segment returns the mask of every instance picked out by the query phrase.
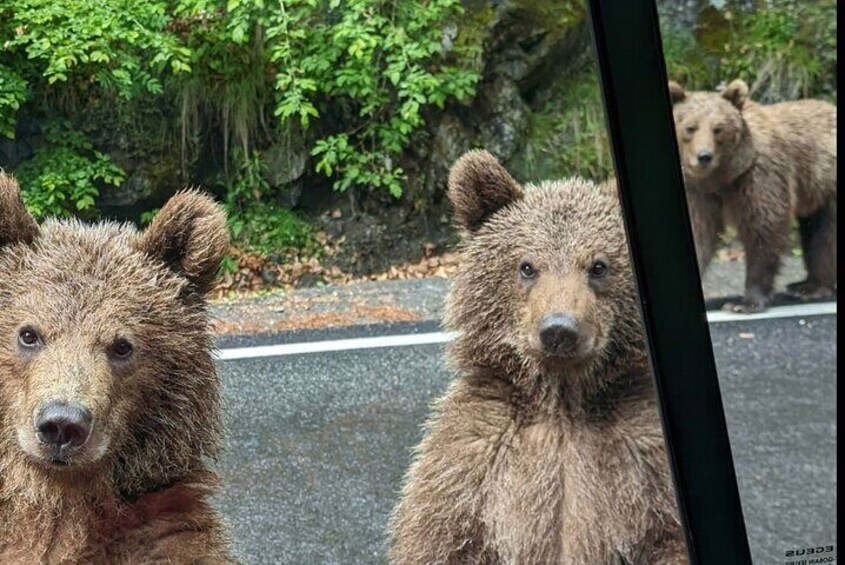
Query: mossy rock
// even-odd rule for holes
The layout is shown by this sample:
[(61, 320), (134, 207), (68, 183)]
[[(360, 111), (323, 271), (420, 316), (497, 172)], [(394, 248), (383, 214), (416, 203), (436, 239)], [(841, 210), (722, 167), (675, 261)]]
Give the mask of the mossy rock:
[(567, 41), (573, 31), (585, 25), (587, 17), (585, 5), (577, 0), (558, 3), (536, 0), (513, 0), (503, 3), (495, 4), (488, 0), (467, 0), (464, 4), (465, 11), (456, 21), (458, 29), (454, 45), (474, 56), (475, 70), (482, 71), (489, 59), (510, 46), (517, 46), (526, 53), (537, 51), (540, 59), (554, 49), (554, 45)]

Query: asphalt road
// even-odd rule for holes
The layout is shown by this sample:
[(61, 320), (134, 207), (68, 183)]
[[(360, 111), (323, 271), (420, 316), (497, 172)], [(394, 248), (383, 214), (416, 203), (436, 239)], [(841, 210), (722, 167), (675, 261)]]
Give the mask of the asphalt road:
[[(412, 448), (419, 440), (429, 404), (444, 391), (450, 377), (443, 367), (441, 345), (422, 345), (363, 350), (318, 353), (219, 362), (228, 408), (229, 451), (220, 465), (226, 487), (216, 501), (231, 525), (237, 554), (246, 564), (384, 563), (384, 525), (396, 499)], [(711, 330), (754, 562), (759, 564), (782, 563), (784, 550), (835, 543), (835, 458), (836, 316), (821, 316), (712, 324)], [(436, 331), (436, 324), (422, 323), (222, 339), (218, 346), (224, 348), (377, 335)]]

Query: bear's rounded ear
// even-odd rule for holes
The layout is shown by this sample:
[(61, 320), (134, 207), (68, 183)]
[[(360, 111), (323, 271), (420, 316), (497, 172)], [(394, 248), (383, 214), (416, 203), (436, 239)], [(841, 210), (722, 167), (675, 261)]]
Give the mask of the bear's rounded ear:
[(670, 99), (673, 105), (682, 101), (686, 99), (686, 93), (682, 86), (678, 83), (670, 80), (668, 83), (668, 90), (670, 95)]
[(26, 209), (22, 200), (19, 186), (15, 179), (7, 175), (0, 170), (0, 247), (17, 243), (30, 244), (38, 235), (40, 230), (38, 224)]
[(199, 293), (204, 294), (210, 291), (221, 262), (228, 248), (229, 238), (225, 211), (211, 197), (195, 190), (187, 190), (178, 193), (167, 202), (153, 220), (147, 229), (142, 232), (135, 246), (149, 256), (162, 262), (173, 271), (185, 277)]
[(749, 92), (749, 88), (746, 82), (741, 79), (736, 79), (729, 84), (722, 92), (722, 96), (738, 109), (742, 109)]
[(448, 195), (454, 209), (455, 223), (458, 229), (473, 233), (496, 211), (523, 197), (523, 190), (519, 184), (489, 152), (482, 150), (471, 150), (458, 159), (451, 169), (448, 181)]

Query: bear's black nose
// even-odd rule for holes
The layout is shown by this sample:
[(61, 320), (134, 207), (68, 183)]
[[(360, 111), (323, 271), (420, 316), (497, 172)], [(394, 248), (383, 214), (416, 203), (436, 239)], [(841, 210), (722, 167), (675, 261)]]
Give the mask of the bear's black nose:
[(576, 347), (579, 335), (579, 327), (575, 318), (567, 314), (548, 314), (541, 321), (539, 331), (540, 341), (544, 351), (552, 355), (560, 356), (564, 356), (572, 353)]
[(79, 406), (58, 402), (51, 402), (42, 409), (36, 421), (37, 436), (42, 443), (58, 448), (82, 446), (88, 439), (92, 425), (92, 417), (89, 411)]
[(706, 150), (702, 150), (697, 154), (698, 162), (704, 165), (708, 164), (712, 161), (713, 157), (713, 153)]

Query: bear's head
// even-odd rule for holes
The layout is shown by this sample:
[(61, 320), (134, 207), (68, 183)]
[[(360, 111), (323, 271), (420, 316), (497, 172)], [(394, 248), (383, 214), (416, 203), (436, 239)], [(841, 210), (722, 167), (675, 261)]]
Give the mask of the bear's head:
[(744, 81), (737, 79), (729, 84), (721, 93), (704, 91), (687, 93), (677, 82), (669, 81), (669, 91), (673, 106), (674, 120), (682, 165), (686, 178), (692, 180), (699, 180), (722, 175), (734, 176), (727, 169), (733, 168), (732, 160), (737, 156), (740, 145), (747, 142), (748, 130), (742, 115), (742, 111), (748, 100), (748, 86)]
[(225, 212), (208, 197), (191, 190), (174, 195), (143, 233), (131, 226), (106, 222), (88, 226), (74, 220), (49, 220), (40, 225), (25, 211), (16, 182), (0, 173), (0, 474), (12, 465), (59, 480), (73, 481), (100, 473), (110, 477), (119, 491), (129, 498), (203, 470), (203, 459), (217, 455), (221, 433), (219, 388), (211, 353), (211, 330), (204, 301), (228, 245)]
[(446, 324), (459, 334), (451, 346), (452, 361), (464, 372), (493, 371), (530, 387), (547, 377), (559, 377), (575, 387), (600, 389), (608, 380), (645, 361), (643, 337), (622, 217), (612, 184), (599, 185), (577, 178), (521, 187), (489, 152), (474, 150), (460, 158), (450, 172), (448, 191), (461, 237), (459, 270), (453, 281), (447, 305)]

